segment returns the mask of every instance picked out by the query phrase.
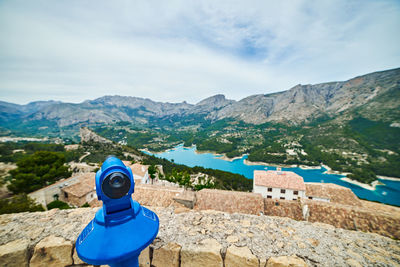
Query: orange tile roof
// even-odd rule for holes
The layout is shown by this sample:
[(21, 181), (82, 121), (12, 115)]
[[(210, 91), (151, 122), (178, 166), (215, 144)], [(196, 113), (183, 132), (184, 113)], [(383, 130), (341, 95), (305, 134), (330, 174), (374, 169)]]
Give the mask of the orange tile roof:
[(260, 186), (275, 188), (290, 189), (294, 190), (305, 191), (306, 189), (303, 178), (295, 173), (288, 171), (281, 171), (280, 174), (276, 171), (270, 171), (254, 170), (254, 184)]
[(138, 175), (142, 177), (144, 177), (144, 175), (145, 175), (147, 171), (149, 166), (144, 165), (136, 163), (134, 164), (128, 167), (130, 167), (131, 168), (133, 175)]
[(338, 203), (346, 205), (353, 205), (360, 206), (361, 203), (357, 196), (353, 193), (351, 189), (338, 185), (330, 183), (305, 183), (306, 189), (306, 196), (308, 197), (310, 196), (330, 199), (331, 202)]
[(86, 174), (82, 174), (78, 179), (80, 180), (78, 182), (70, 186), (64, 187), (62, 190), (67, 193), (78, 197), (81, 197), (91, 192), (95, 191), (95, 173), (84, 173)]

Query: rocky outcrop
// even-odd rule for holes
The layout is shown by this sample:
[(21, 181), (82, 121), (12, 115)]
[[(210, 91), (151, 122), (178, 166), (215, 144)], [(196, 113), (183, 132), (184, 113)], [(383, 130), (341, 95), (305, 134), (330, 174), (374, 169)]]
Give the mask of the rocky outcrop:
[[(320, 116), (331, 115), (367, 104), (371, 111), (383, 110), (386, 103), (381, 104), (380, 100), (375, 101), (379, 96), (392, 92), (393, 96), (400, 80), (400, 68), (386, 71), (377, 72), (358, 77), (342, 82), (334, 82), (311, 85), (297, 85), (286, 91), (265, 95), (253, 95), (236, 102), (210, 114), (209, 117), (215, 120), (226, 118), (235, 118), (250, 123), (260, 124), (269, 121), (273, 121), (293, 123), (308, 122)], [(400, 104), (398, 100), (392, 100), (390, 104), (390, 109), (398, 108)]]
[(112, 143), (112, 141), (98, 135), (86, 127), (82, 127), (81, 129), (80, 127), (80, 133), (81, 143), (87, 143), (91, 142), (102, 143)]
[[(153, 208), (160, 219), (160, 229), (157, 237), (149, 249), (144, 250), (139, 258), (140, 266), (285, 266), (395, 266), (400, 264), (400, 241), (374, 234), (346, 230), (323, 224), (292, 220), (288, 218), (273, 217), (258, 215), (233, 214), (215, 211), (192, 211), (175, 213), (173, 207), (165, 208)], [(57, 266), (78, 265), (83, 263), (77, 258), (73, 245), (79, 233), (94, 216), (96, 209), (82, 208), (69, 210), (53, 210), (45, 212), (11, 214), (0, 216), (0, 261), (2, 266), (27, 266), (29, 261), (33, 267), (44, 263), (52, 267), (57, 261)]]

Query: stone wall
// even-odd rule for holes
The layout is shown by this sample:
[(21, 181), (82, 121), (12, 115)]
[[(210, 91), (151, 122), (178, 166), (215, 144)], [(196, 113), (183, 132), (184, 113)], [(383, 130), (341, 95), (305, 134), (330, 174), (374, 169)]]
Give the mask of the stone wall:
[(135, 185), (135, 191), (133, 195), (133, 199), (144, 205), (153, 206), (163, 207), (167, 207), (173, 205), (175, 196), (176, 197), (184, 191), (182, 188), (169, 187), (146, 185)]
[(380, 212), (376, 210), (371, 210), (360, 207), (355, 207), (343, 205), (328, 203), (308, 201), (305, 201), (309, 208), (309, 215), (308, 220), (311, 222), (320, 222), (329, 224), (341, 228), (376, 233), (393, 238), (400, 239), (400, 214), (395, 212), (389, 214), (384, 212)]
[[(400, 242), (379, 235), (341, 229), (326, 224), (297, 221), (286, 218), (258, 215), (233, 214), (215, 211), (191, 211), (176, 213), (173, 207), (167, 208), (149, 208), (156, 212), (160, 219), (160, 228), (157, 238), (139, 257), (140, 266), (258, 266), (262, 267), (267, 266), (396, 266), (400, 264)], [(94, 216), (96, 209), (88, 208), (67, 210), (53, 210), (45, 212), (11, 214), (0, 216), (0, 266), (7, 266), (82, 266), (87, 265), (77, 257), (74, 246), (77, 236)]]
[(264, 214), (266, 215), (273, 216), (288, 217), (297, 220), (303, 220), (302, 210), (302, 206), (300, 202), (300, 201), (283, 200), (267, 199), (265, 197), (264, 202)]
[[(308, 220), (312, 222), (322, 222), (338, 227), (351, 230), (358, 230), (376, 233), (393, 238), (400, 239), (400, 208), (367, 201), (360, 201), (360, 206), (348, 205), (344, 205), (337, 203), (308, 200), (297, 201), (265, 199), (259, 194), (240, 192), (218, 190), (204, 189), (197, 192), (190, 191), (186, 191), (181, 188), (146, 185), (139, 185), (135, 187), (135, 192), (133, 198), (144, 205), (167, 207), (172, 206), (176, 207), (181, 205), (198, 210), (215, 210), (233, 213), (253, 214), (257, 215), (261, 213), (271, 216), (287, 217), (297, 220)], [(303, 217), (303, 209), (306, 204), (309, 210), (308, 217)], [(94, 201), (89, 204), (94, 207), (103, 205), (98, 201)]]
[(262, 196), (259, 194), (250, 193), (233, 191), (229, 191), (209, 189), (204, 189), (196, 193), (196, 197), (195, 210), (215, 210), (228, 212), (233, 213), (259, 214), (264, 212), (264, 205)]

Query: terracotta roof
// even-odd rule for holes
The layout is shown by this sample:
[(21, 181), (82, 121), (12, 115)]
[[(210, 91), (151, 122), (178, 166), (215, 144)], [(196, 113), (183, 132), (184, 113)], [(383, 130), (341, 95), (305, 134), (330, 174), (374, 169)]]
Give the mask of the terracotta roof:
[(259, 215), (261, 211), (264, 212), (264, 204), (263, 197), (259, 194), (244, 192), (230, 191), (211, 189), (202, 189), (196, 193), (196, 200), (194, 209), (199, 210), (217, 210), (232, 213), (240, 213), (255, 214)]
[(132, 165), (131, 161), (122, 161), (124, 165), (130, 167)]
[(330, 199), (331, 203), (332, 202), (348, 205), (358, 205), (356, 206), (362, 205), (360, 201), (354, 193), (348, 188), (338, 185), (330, 183), (305, 183), (306, 189), (306, 196), (325, 198)]
[(136, 163), (134, 164), (128, 167), (130, 167), (131, 168), (133, 175), (137, 175), (143, 177), (145, 176), (143, 175), (145, 175), (147, 171), (149, 166)]
[(274, 171), (270, 171), (254, 170), (254, 184), (260, 186), (275, 188), (290, 189), (294, 190), (305, 191), (306, 189), (303, 178), (295, 173), (288, 171), (280, 171), (282, 172)]
[(70, 186), (64, 187), (62, 190), (67, 193), (75, 196), (80, 197), (84, 196), (89, 193), (95, 191), (95, 173), (85, 173), (78, 177), (79, 181), (76, 183)]

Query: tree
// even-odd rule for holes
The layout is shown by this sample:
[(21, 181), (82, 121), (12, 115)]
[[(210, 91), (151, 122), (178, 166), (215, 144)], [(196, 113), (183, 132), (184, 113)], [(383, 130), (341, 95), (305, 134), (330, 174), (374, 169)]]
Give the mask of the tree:
[(29, 212), (39, 211), (43, 211), (44, 210), (42, 206), (38, 204), (37, 204), (30, 198), (25, 194), (22, 194), (18, 195), (8, 199), (4, 199), (0, 200), (0, 214), (14, 213), (30, 211)]
[(17, 169), (10, 171), (11, 177), (12, 175), (11, 184), (7, 186), (9, 190), (16, 194), (21, 193), (28, 193), (39, 189), (60, 179), (69, 177), (72, 173), (68, 170), (68, 166), (64, 166), (65, 160), (64, 155), (60, 153), (47, 151), (38, 151), (32, 155), (25, 157), (17, 162)]
[(155, 175), (157, 171), (155, 166), (154, 165), (150, 165), (148, 169), (148, 172), (152, 181), (152, 185), (153, 183), (154, 178), (155, 180), (156, 175)]

